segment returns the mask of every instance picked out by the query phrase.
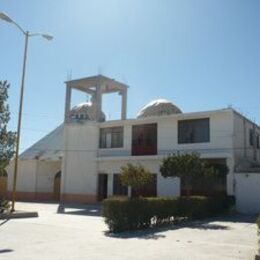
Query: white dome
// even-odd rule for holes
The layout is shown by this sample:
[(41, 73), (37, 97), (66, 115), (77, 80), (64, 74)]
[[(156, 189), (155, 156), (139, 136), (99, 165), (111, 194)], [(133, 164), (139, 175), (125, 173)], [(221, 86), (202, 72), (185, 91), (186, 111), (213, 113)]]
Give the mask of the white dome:
[[(85, 103), (81, 103), (73, 107), (70, 112), (70, 119), (75, 120), (86, 120), (95, 121), (96, 119), (96, 110), (92, 103), (90, 102), (83, 102)], [(105, 121), (105, 114), (102, 112), (100, 121)]]
[(137, 118), (142, 118), (154, 116), (160, 116), (174, 114), (182, 113), (182, 111), (176, 106), (169, 101), (164, 99), (160, 99), (152, 101), (142, 108), (137, 115)]

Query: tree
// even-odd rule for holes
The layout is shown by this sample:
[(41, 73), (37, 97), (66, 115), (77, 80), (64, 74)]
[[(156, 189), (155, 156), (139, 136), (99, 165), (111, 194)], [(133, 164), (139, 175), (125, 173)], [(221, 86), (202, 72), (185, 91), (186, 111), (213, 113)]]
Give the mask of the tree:
[(14, 132), (8, 131), (7, 126), (10, 119), (10, 116), (9, 107), (7, 103), (8, 95), (8, 90), (10, 86), (7, 82), (8, 81), (0, 81), (0, 174), (4, 174), (5, 170), (4, 170), (9, 163), (14, 154), (15, 138), (16, 136)]
[(187, 191), (187, 195), (190, 195), (192, 188), (200, 186), (202, 184), (211, 183), (218, 178), (221, 174), (219, 170), (215, 167), (210, 165), (204, 161), (200, 159), (200, 155), (198, 153), (184, 154), (176, 153), (178, 154), (173, 154), (164, 159), (160, 167), (160, 171), (163, 177), (179, 177), (181, 180), (181, 184), (185, 187)]
[(132, 188), (139, 188), (145, 185), (150, 183), (152, 180), (152, 175), (149, 170), (145, 169), (142, 165), (134, 165), (130, 163), (129, 163), (124, 166), (121, 167), (120, 176), (119, 174), (120, 181), (124, 187), (125, 186), (128, 187), (130, 191), (130, 197), (132, 197)]

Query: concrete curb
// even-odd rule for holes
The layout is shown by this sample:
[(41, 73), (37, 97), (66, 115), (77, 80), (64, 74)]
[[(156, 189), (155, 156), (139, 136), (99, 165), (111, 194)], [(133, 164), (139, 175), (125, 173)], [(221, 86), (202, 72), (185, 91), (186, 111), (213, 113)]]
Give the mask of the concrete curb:
[(38, 212), (28, 212), (16, 211), (12, 213), (4, 213), (0, 214), (0, 219), (12, 219), (25, 218), (29, 218), (38, 217)]

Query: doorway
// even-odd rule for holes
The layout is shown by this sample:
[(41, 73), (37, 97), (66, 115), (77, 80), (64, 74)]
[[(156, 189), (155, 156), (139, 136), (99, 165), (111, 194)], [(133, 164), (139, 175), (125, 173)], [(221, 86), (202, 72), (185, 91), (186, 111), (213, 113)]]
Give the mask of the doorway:
[(60, 199), (60, 195), (61, 179), (61, 171), (60, 171), (56, 173), (54, 179), (53, 197), (54, 200), (59, 201)]
[(108, 174), (98, 174), (98, 201), (101, 201), (107, 198), (107, 190), (108, 178)]

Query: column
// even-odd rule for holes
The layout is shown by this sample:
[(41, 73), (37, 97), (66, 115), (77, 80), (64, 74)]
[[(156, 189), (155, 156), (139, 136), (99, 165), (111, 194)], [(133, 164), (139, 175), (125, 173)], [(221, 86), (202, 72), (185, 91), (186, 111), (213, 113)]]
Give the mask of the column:
[(100, 121), (101, 117), (102, 105), (102, 98), (101, 87), (100, 85), (96, 87), (96, 120), (99, 121)]
[(66, 89), (65, 105), (65, 113), (64, 120), (66, 124), (69, 120), (69, 116), (71, 107), (71, 89), (72, 91), (71, 86), (70, 88), (67, 84)]
[(127, 89), (125, 89), (121, 91), (122, 100), (121, 107), (121, 119), (124, 120), (126, 119), (127, 115)]
[(107, 190), (107, 195), (108, 197), (113, 196), (113, 174), (111, 173), (108, 174)]
[(229, 169), (229, 171), (227, 175), (227, 194), (230, 195), (234, 195), (235, 193), (235, 183), (234, 166), (234, 159), (232, 158), (227, 158), (227, 161), (226, 161), (228, 169)]

